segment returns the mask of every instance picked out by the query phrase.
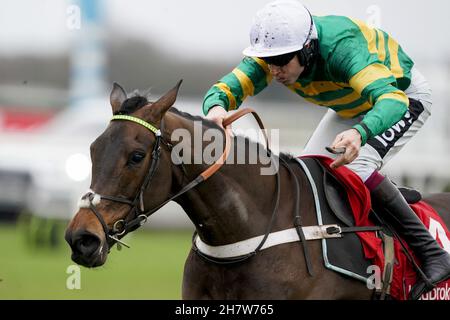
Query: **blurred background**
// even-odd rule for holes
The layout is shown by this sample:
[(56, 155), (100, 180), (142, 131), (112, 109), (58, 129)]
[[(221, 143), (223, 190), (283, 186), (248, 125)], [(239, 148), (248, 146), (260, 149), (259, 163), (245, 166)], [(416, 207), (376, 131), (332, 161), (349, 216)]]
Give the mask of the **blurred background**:
[[(248, 33), (254, 13), (268, 1), (256, 0), (219, 2), (211, 0), (174, 1), (142, 0), (78, 0), (3, 0), (0, 9), (0, 253), (0, 299), (84, 299), (88, 298), (155, 299), (179, 299), (184, 261), (189, 250), (193, 227), (179, 206), (170, 204), (152, 216), (145, 228), (127, 237), (133, 249), (112, 253), (107, 265), (97, 270), (81, 269), (81, 289), (68, 289), (66, 282), (70, 274), (70, 251), (63, 241), (64, 228), (76, 210), (78, 198), (89, 188), (90, 176), (89, 144), (106, 128), (111, 114), (108, 98), (113, 80), (129, 91), (150, 89), (156, 99), (180, 79), (184, 80), (176, 105), (179, 109), (195, 114), (201, 114), (202, 98), (211, 85), (235, 67), (242, 58), (241, 50), (248, 45)], [(313, 15), (345, 15), (361, 19), (390, 33), (413, 59), (419, 69), (431, 83), (434, 96), (433, 115), (423, 129), (384, 170), (397, 183), (428, 192), (450, 191), (450, 145), (446, 139), (450, 134), (450, 106), (447, 99), (450, 83), (450, 42), (445, 34), (450, 30), (450, 3), (446, 1), (330, 0), (304, 0)], [(258, 110), (267, 128), (280, 129), (280, 150), (299, 154), (326, 110), (307, 103), (280, 85), (274, 83), (257, 97), (250, 98), (242, 105)]]

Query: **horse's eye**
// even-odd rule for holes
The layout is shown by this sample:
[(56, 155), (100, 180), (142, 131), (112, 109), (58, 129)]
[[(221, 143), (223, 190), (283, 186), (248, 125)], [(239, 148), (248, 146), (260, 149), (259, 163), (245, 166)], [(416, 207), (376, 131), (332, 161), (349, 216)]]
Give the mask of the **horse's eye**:
[(133, 152), (130, 156), (129, 163), (133, 164), (137, 164), (141, 162), (145, 157), (145, 154), (144, 154), (140, 152)]

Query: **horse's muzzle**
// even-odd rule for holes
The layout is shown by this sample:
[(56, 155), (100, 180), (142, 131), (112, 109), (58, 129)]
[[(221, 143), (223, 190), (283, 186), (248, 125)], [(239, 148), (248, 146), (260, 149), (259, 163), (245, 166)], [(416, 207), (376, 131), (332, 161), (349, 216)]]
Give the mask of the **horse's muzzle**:
[(67, 230), (65, 235), (65, 239), (71, 248), (72, 250), (72, 254), (71, 259), (76, 263), (82, 265), (86, 267), (97, 267), (102, 265), (105, 263), (107, 254), (107, 249), (104, 248), (108, 246), (98, 236), (86, 230), (78, 230), (74, 232)]

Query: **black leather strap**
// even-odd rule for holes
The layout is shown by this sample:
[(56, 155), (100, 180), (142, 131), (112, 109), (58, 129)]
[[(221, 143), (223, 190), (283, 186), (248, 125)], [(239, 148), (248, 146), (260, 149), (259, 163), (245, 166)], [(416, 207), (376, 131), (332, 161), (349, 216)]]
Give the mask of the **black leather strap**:
[(380, 226), (361, 226), (359, 227), (357, 226), (353, 227), (341, 227), (341, 232), (344, 233), (366, 232), (377, 231), (381, 231), (384, 229)]

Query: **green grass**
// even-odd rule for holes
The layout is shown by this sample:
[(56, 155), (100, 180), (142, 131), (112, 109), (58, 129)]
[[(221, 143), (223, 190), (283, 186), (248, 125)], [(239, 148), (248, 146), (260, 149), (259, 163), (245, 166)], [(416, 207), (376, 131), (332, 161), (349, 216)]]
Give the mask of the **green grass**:
[[(66, 282), (70, 274), (66, 273), (69, 266), (75, 264), (70, 260), (70, 248), (63, 242), (55, 249), (39, 247), (29, 244), (26, 240), (24, 228), (11, 225), (0, 225), (0, 299), (180, 299), (183, 268), (185, 260), (189, 251), (192, 231), (150, 231), (146, 230), (138, 231), (125, 237), (125, 241), (131, 244), (131, 249), (123, 248), (121, 252), (113, 248), (104, 267), (93, 269), (81, 268), (81, 289), (68, 290), (66, 286)], [(58, 235), (63, 236), (61, 227)]]

